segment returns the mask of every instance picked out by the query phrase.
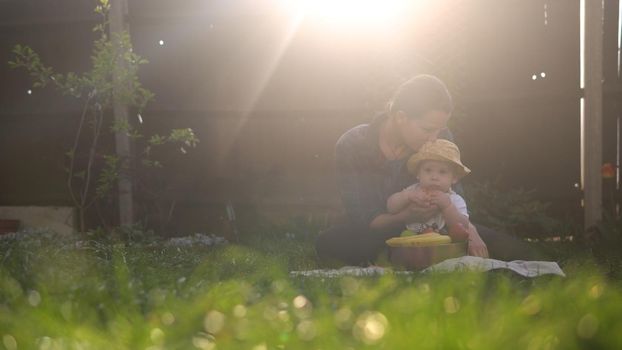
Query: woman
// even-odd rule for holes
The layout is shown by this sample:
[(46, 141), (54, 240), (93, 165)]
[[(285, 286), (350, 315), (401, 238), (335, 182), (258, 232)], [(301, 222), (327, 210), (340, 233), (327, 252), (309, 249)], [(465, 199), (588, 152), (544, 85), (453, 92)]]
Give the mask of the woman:
[[(386, 212), (386, 201), (388, 197), (412, 184), (412, 176), (407, 172), (406, 162), (410, 155), (418, 151), (424, 143), (441, 138), (453, 141), (447, 126), (453, 108), (452, 99), (444, 83), (437, 78), (429, 75), (418, 75), (400, 86), (389, 103), (387, 111), (368, 124), (359, 125), (345, 132), (338, 140), (336, 146), (336, 169), (339, 190), (347, 215), (332, 227), (320, 234), (316, 241), (316, 250), (321, 259), (336, 259), (349, 264), (364, 264), (372, 262), (384, 247), (386, 239), (399, 235), (406, 223), (431, 216), (436, 209), (427, 207), (424, 203), (413, 203), (398, 213), (390, 214)], [(512, 260), (528, 253), (528, 247), (522, 242), (479, 226), (469, 226), (468, 254), (487, 258), (489, 246), (494, 257), (506, 260)], [(462, 192), (459, 185), (456, 192)]]

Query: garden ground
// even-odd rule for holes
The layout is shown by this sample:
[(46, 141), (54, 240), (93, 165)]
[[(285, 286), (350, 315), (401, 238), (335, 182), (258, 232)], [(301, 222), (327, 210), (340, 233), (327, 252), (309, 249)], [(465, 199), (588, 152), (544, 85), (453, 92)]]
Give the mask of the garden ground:
[(373, 348), (397, 349), (415, 345), (419, 348), (444, 348), (479, 349), (517, 348), (532, 349), (619, 348), (622, 342), (622, 287), (617, 273), (620, 260), (567, 243), (563, 248), (558, 244), (554, 251), (567, 277), (548, 276), (526, 279), (508, 272), (394, 275), (360, 278), (316, 278), (290, 277), (289, 271), (319, 268), (312, 246), (316, 227), (298, 222), (288, 226), (260, 227), (237, 244), (222, 243), (212, 237), (200, 243), (174, 243), (140, 231), (94, 232), (81, 236), (61, 236), (48, 232), (25, 232), (0, 239), (0, 325), (1, 347), (8, 349), (323, 349)]

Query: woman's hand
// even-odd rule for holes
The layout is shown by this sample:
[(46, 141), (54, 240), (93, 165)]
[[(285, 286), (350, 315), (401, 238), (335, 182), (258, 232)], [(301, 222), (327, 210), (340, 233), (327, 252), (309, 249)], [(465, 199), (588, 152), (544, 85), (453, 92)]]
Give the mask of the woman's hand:
[(485, 258), (488, 258), (489, 256), (486, 244), (483, 241), (472, 224), (469, 224), (468, 233), (469, 233), (468, 240), (468, 246), (467, 251), (468, 255)]

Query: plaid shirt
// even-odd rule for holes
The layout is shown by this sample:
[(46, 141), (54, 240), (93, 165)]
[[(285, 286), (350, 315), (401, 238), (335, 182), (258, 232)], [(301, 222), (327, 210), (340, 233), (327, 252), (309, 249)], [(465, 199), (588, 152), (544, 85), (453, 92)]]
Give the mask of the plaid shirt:
[[(341, 198), (349, 218), (355, 222), (368, 226), (375, 217), (386, 212), (386, 202), (389, 196), (404, 189), (416, 181), (415, 177), (408, 172), (406, 164), (410, 154), (406, 157), (396, 160), (387, 160), (380, 150), (379, 143), (379, 134), (380, 126), (387, 116), (382, 114), (370, 124), (359, 125), (349, 130), (342, 135), (337, 142), (335, 151), (337, 182)], [(438, 137), (445, 139), (452, 140), (453, 138), (449, 130), (445, 129)]]

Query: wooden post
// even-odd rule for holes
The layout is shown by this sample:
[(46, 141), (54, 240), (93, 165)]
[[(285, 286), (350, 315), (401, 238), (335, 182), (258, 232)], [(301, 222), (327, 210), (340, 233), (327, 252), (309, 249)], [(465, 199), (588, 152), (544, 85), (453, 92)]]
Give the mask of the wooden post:
[[(118, 180), (118, 191), (119, 197), (118, 201), (119, 207), (119, 225), (124, 226), (133, 224), (134, 219), (133, 198), (133, 188), (131, 180), (127, 175), (122, 173)], [(115, 40), (120, 33), (129, 29), (127, 21), (128, 9), (127, 0), (110, 0), (109, 24), (111, 40)], [(115, 137), (115, 148), (117, 156), (120, 158), (121, 164), (126, 164), (131, 161), (131, 146), (130, 139), (125, 131), (121, 130), (116, 132)], [(115, 96), (113, 104), (113, 110), (115, 121), (121, 125), (127, 125), (129, 112), (128, 106)], [(121, 46), (116, 40), (115, 44), (116, 50), (122, 50)], [(118, 59), (117, 65), (125, 65), (122, 59)], [(113, 78), (116, 82), (121, 77), (115, 76)], [(123, 55), (118, 53), (117, 58)]]
[(580, 2), (583, 6), (584, 20), (584, 60), (583, 64), (584, 78), (584, 103), (582, 133), (582, 165), (585, 213), (585, 227), (590, 228), (602, 220), (602, 180), (601, 171), (602, 161), (603, 91), (602, 87), (603, 75), (603, 17), (604, 13), (602, 0), (584, 0)]
[[(618, 46), (619, 0), (604, 0), (603, 46), (603, 154), (603, 163), (609, 163), (615, 166), (618, 162), (618, 122), (620, 114), (620, 85), (620, 81), (618, 77)], [(604, 215), (608, 215), (612, 217), (617, 217), (618, 196), (617, 193), (617, 180), (615, 174), (613, 178), (603, 178), (603, 207)]]

